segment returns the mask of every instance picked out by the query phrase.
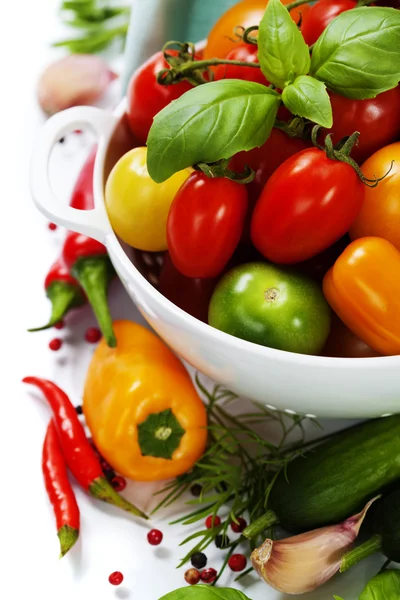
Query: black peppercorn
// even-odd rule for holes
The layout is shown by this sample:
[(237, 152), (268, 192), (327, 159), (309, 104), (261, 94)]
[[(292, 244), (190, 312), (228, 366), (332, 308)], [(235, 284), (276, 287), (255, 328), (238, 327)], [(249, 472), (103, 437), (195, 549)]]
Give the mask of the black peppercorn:
[(207, 563), (207, 558), (205, 554), (200, 552), (195, 552), (191, 557), (191, 565), (197, 569), (201, 569), (205, 567)]
[(203, 490), (202, 486), (199, 484), (195, 484), (191, 486), (190, 491), (193, 496), (198, 497), (200, 496)]
[(215, 544), (217, 547), (218, 548), (223, 549), (227, 548), (228, 545), (229, 547), (230, 542), (229, 537), (225, 534), (220, 534), (216, 536), (215, 540)]

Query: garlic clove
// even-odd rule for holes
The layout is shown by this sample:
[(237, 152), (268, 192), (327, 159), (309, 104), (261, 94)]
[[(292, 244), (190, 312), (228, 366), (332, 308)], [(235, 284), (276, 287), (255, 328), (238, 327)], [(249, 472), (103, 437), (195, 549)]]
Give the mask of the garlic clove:
[(312, 591), (327, 581), (339, 570), (342, 556), (350, 549), (359, 532), (362, 523), (369, 508), (377, 498), (373, 498), (361, 512), (339, 524), (325, 527), (281, 540), (276, 541), (268, 539), (257, 549), (252, 553), (251, 558), (254, 567), (263, 580), (279, 591), (289, 594), (300, 594)]
[(109, 85), (117, 76), (99, 56), (78, 54), (65, 57), (49, 65), (42, 74), (39, 80), (37, 93), (40, 106), (46, 113), (50, 115), (70, 107), (80, 105), (91, 105), (97, 102), (104, 93)]

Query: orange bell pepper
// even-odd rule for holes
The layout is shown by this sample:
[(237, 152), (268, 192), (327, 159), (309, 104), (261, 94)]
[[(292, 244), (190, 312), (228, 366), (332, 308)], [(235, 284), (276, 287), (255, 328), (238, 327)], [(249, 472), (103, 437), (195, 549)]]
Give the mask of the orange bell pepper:
[(381, 354), (388, 355), (400, 354), (400, 252), (388, 241), (375, 237), (365, 237), (352, 242), (344, 251), (324, 277), (323, 290), (326, 298), (332, 308), (349, 329), (372, 348)]
[(87, 375), (84, 392), (83, 411), (97, 448), (114, 469), (126, 477), (139, 481), (154, 481), (172, 478), (187, 472), (204, 453), (207, 440), (207, 422), (206, 409), (198, 395), (188, 373), (181, 362), (157, 336), (138, 324), (128, 321), (118, 321), (113, 325), (118, 344), (116, 348), (109, 348), (103, 339), (94, 353)]

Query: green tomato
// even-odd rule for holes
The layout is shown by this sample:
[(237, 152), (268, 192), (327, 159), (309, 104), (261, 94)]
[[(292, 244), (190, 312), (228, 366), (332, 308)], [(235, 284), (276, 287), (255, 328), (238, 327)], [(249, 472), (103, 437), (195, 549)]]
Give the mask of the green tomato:
[(282, 350), (305, 354), (318, 354), (323, 348), (330, 331), (330, 309), (318, 284), (307, 277), (288, 270), (264, 263), (248, 263), (235, 268), (228, 272), (219, 283), (212, 296), (209, 309), (209, 324), (220, 330), (242, 339), (262, 345)]

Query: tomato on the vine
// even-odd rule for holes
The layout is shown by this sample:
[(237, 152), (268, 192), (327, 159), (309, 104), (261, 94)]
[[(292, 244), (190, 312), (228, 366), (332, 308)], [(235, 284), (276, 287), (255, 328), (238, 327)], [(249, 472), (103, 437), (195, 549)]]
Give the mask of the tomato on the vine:
[(333, 135), (333, 142), (337, 144), (343, 137), (351, 135), (355, 130), (360, 133), (358, 145), (354, 146), (351, 156), (357, 161), (361, 163), (379, 149), (396, 140), (400, 137), (400, 86), (380, 94), (373, 99), (357, 100), (347, 98), (330, 92), (333, 117), (333, 126), (330, 131)]
[[(260, 68), (231, 65), (218, 65), (215, 69), (214, 78), (215, 80), (228, 79), (239, 79), (259, 83), (264, 85), (268, 85), (268, 83)], [(240, 44), (229, 52), (225, 58), (229, 60), (238, 60), (256, 64), (258, 61), (258, 49), (256, 45), (250, 44)]]
[(218, 284), (211, 299), (209, 311), (209, 325), (239, 338), (262, 345), (283, 350), (307, 354), (316, 354), (323, 348), (329, 333), (331, 312), (319, 285), (310, 279), (287, 269), (281, 269), (273, 265), (260, 262), (243, 264), (229, 271)]
[[(246, 28), (259, 25), (269, 0), (243, 0), (233, 6), (226, 12), (222, 16), (217, 22), (209, 34), (207, 44), (204, 51), (204, 59), (217, 58), (225, 58), (230, 51), (237, 46), (239, 40), (235, 40), (235, 31), (236, 27), (241, 27)], [(300, 15), (305, 16), (310, 8), (308, 5), (303, 5), (292, 10), (291, 15), (294, 21), (298, 23), (300, 19)], [(290, 0), (285, 0), (283, 4), (289, 4)]]
[(188, 277), (201, 278), (210, 278), (218, 276), (227, 264), (240, 240), (244, 225), (248, 202), (247, 192), (245, 186), (226, 178), (210, 178), (201, 172), (194, 172), (178, 192), (171, 206), (168, 218), (167, 229), (168, 250), (175, 266), (180, 272)]
[(307, 44), (310, 45), (314, 44), (332, 20), (345, 11), (350, 10), (356, 7), (357, 3), (355, 0), (318, 0), (310, 9), (304, 17), (301, 26), (301, 30), (304, 38)]
[(172, 101), (178, 98), (193, 87), (189, 82), (183, 81), (179, 83), (170, 85), (160, 85), (157, 81), (157, 75), (163, 68), (168, 68), (168, 64), (165, 60), (162, 51), (155, 54), (134, 73), (130, 81), (127, 92), (128, 102), (127, 114), (131, 129), (140, 144), (144, 145), (145, 143), (155, 115), (159, 112)]
[(166, 232), (166, 226), (169, 209), (175, 195), (181, 186), (190, 175), (191, 170), (187, 169), (177, 172), (167, 180), (160, 184), (155, 183), (148, 174), (146, 163), (147, 147), (137, 147), (127, 153), (116, 163), (107, 180), (105, 191), (105, 203), (110, 222), (115, 232), (124, 242), (137, 249), (150, 252), (163, 251), (167, 249)]
[(324, 151), (316, 148), (310, 148), (300, 152), (285, 161), (270, 178), (257, 203), (253, 214), (251, 226), (251, 235), (254, 245), (266, 258), (277, 263), (291, 264), (303, 261), (316, 255), (330, 246), (347, 232), (361, 210), (365, 192), (363, 183), (355, 171), (349, 164), (328, 158)]
[(379, 237), (391, 242), (400, 252), (400, 141), (381, 149), (370, 157), (362, 166), (363, 173), (367, 178), (382, 177), (387, 173), (386, 177), (375, 187), (365, 189), (365, 200), (362, 208), (350, 231), (351, 239), (372, 236)]

